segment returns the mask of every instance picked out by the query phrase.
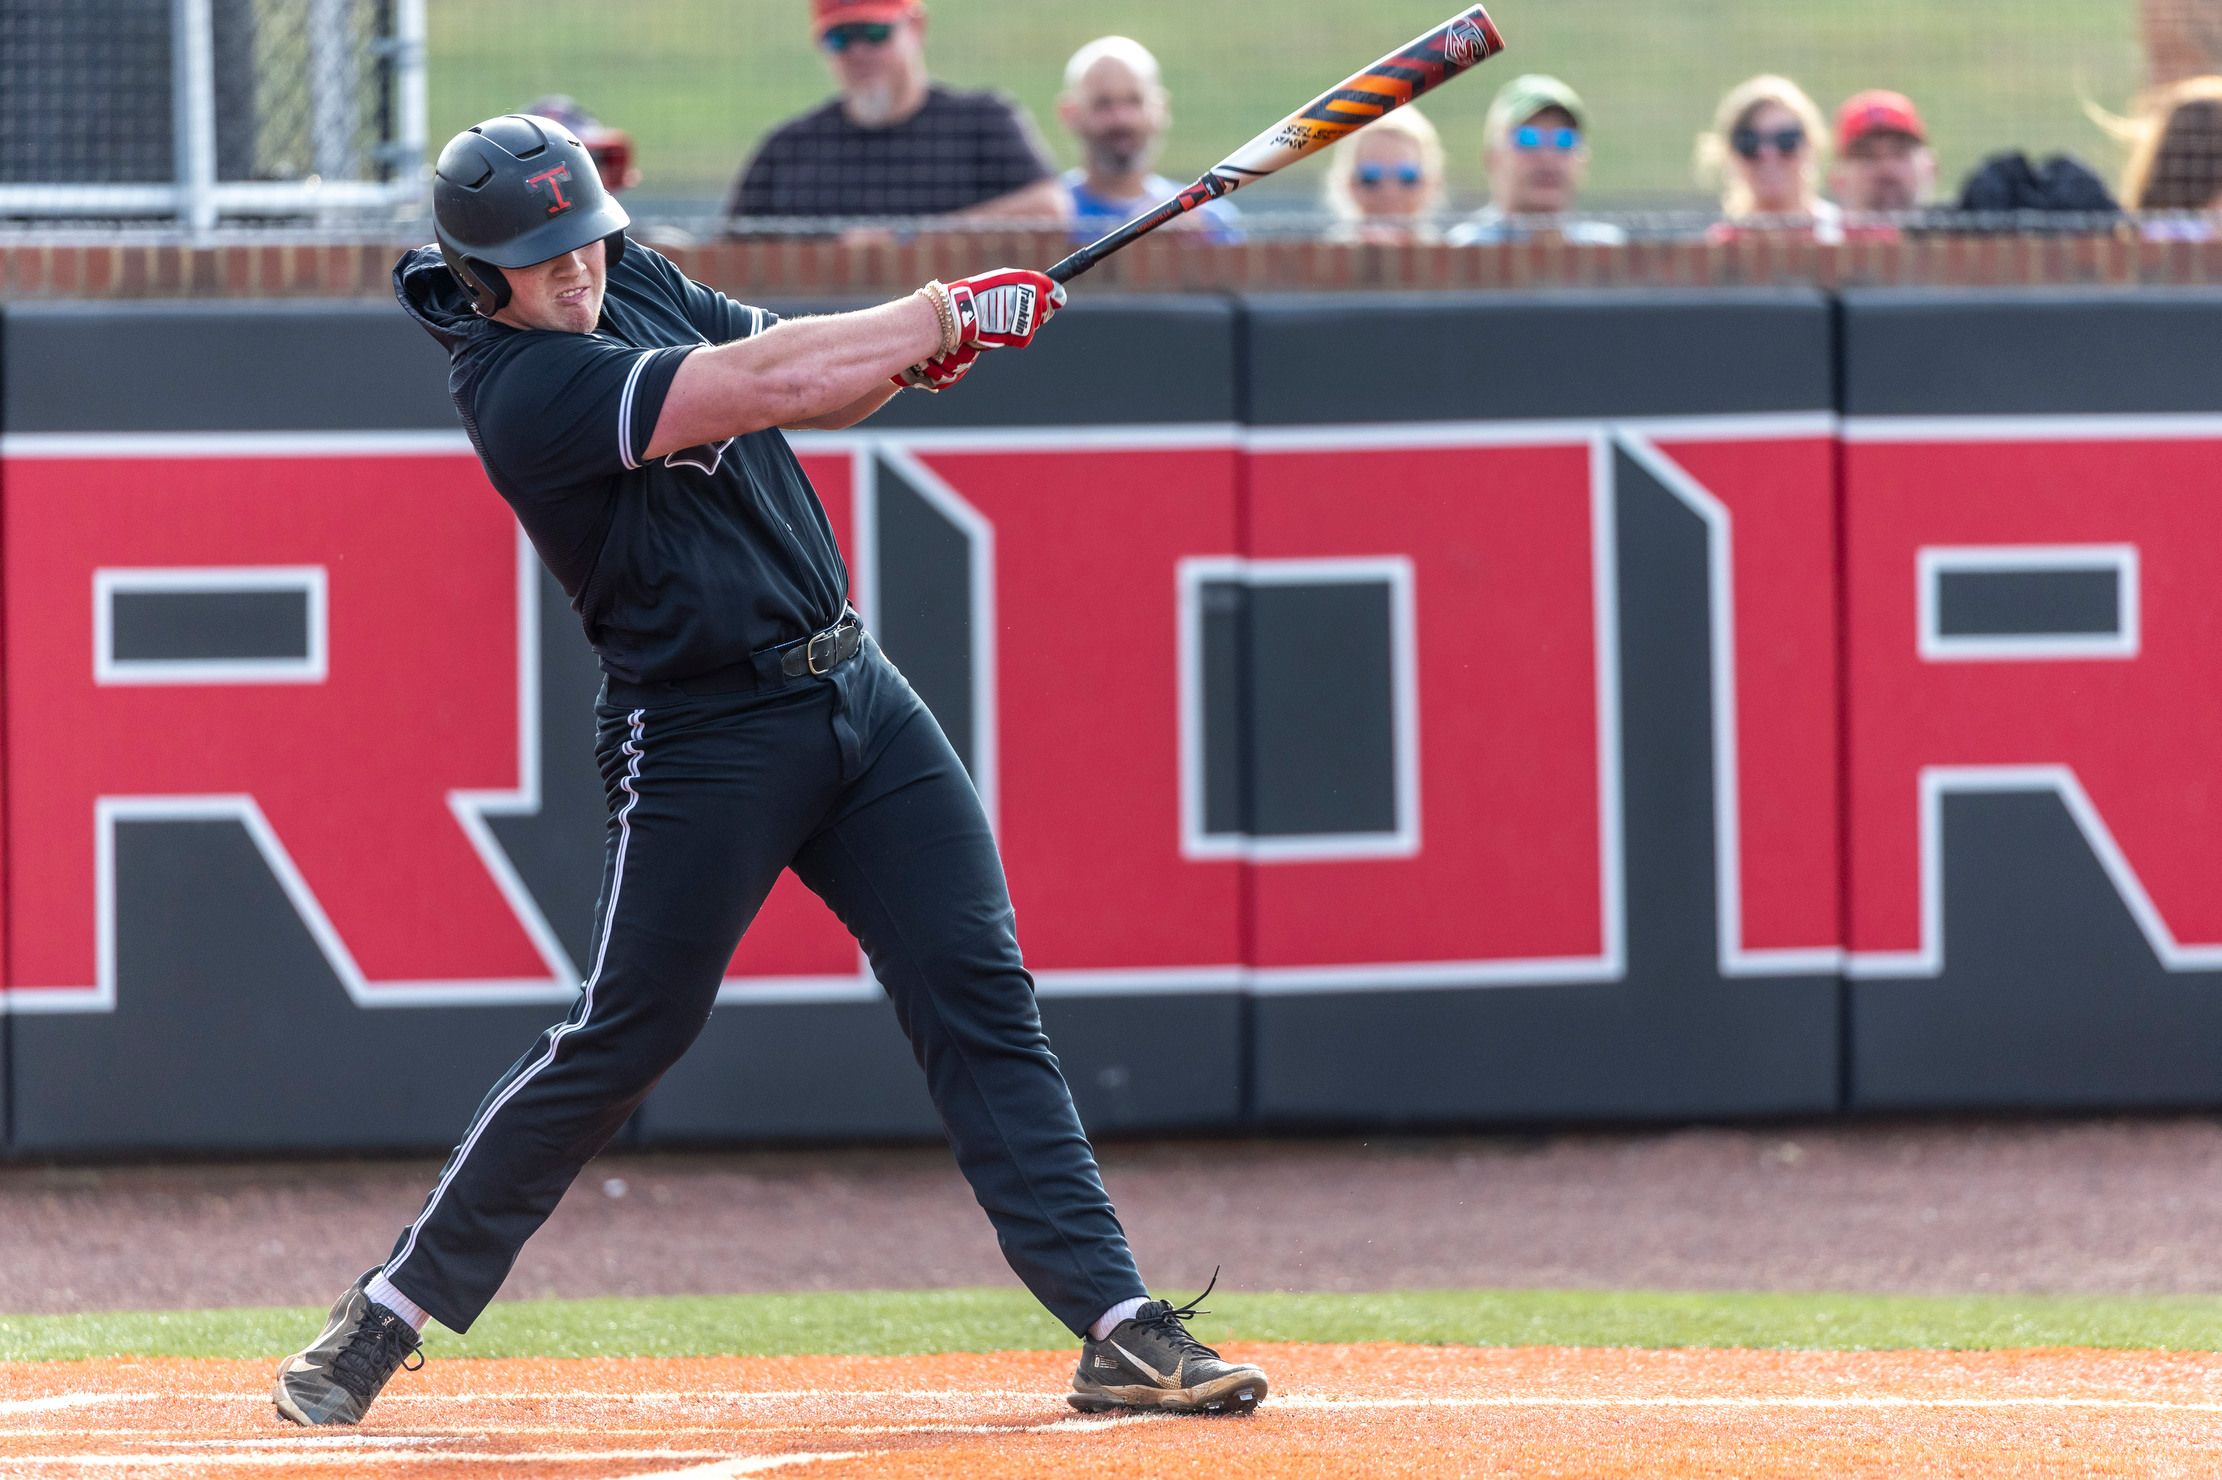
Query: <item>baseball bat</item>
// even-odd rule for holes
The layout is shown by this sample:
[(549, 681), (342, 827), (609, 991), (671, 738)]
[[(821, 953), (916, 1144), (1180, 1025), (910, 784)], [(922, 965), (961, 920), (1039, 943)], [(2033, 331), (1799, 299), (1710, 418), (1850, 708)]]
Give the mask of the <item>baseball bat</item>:
[(1431, 31), (1352, 76), (1246, 144), (1181, 193), (1141, 217), (1051, 267), (1046, 274), (1059, 283), (1069, 282), (1111, 255), (1176, 218), (1315, 153), (1505, 50), (1505, 41), (1483, 6), (1475, 3)]

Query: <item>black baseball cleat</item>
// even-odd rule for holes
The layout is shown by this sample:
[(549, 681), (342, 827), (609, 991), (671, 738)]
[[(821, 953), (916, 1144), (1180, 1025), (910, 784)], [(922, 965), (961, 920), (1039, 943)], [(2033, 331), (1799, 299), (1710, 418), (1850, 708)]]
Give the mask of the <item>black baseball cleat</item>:
[(365, 1288), (383, 1266), (365, 1272), (332, 1308), (326, 1327), (313, 1344), (281, 1363), (272, 1399), (279, 1415), (303, 1426), (358, 1423), (398, 1367), (414, 1371), (424, 1365), (418, 1334), (403, 1317), (366, 1297)]
[(1183, 1322), (1202, 1312), (1198, 1307), (1213, 1286), (1185, 1306), (1175, 1308), (1164, 1301), (1149, 1301), (1101, 1341), (1086, 1338), (1067, 1402), (1083, 1412), (1132, 1409), (1198, 1414), (1248, 1414), (1268, 1396), (1267, 1374), (1254, 1365), (1230, 1363), (1192, 1336)]

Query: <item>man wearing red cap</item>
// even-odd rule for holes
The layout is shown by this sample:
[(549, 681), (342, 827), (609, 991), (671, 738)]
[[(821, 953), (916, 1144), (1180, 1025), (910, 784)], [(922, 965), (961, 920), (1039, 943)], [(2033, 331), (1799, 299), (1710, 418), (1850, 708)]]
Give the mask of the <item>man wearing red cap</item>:
[(1928, 202), (1935, 183), (1937, 163), (1922, 120), (1912, 101), (1900, 93), (1877, 89), (1858, 93), (1841, 105), (1836, 122), (1837, 161), (1831, 173), (1831, 187), (1838, 204), (1851, 216), (1891, 214), (1916, 210)]
[(875, 218), (962, 214), (1055, 221), (1064, 219), (1068, 205), (1031, 122), (1015, 102), (994, 93), (958, 92), (930, 81), (922, 48), (927, 19), (923, 0), (812, 0), (814, 33), (841, 89), (838, 98), (773, 130), (736, 181), (725, 210), (729, 217)]

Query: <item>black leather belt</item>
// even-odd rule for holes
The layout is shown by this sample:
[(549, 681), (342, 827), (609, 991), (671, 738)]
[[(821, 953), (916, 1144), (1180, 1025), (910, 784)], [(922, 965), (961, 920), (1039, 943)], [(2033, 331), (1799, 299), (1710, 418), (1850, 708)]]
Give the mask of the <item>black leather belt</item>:
[(671, 703), (682, 699), (755, 691), (777, 691), (793, 680), (826, 674), (858, 655), (864, 640), (864, 629), (853, 610), (846, 611), (836, 623), (805, 638), (758, 651), (744, 661), (687, 678), (648, 684), (634, 683), (614, 677), (605, 678), (604, 695), (608, 702), (624, 707)]
[(775, 650), (780, 656), (781, 671), (787, 678), (799, 678), (806, 674), (821, 676), (854, 657), (861, 647), (864, 631), (852, 610), (845, 613), (836, 624), (800, 641)]

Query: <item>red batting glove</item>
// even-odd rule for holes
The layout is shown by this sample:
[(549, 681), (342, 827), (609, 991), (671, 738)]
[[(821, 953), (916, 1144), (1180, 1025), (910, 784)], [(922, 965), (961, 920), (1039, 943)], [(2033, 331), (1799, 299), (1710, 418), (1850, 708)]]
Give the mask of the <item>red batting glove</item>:
[(900, 387), (925, 389), (934, 393), (945, 389), (962, 379), (983, 351), (974, 348), (963, 347), (947, 355), (938, 356), (906, 369), (891, 378)]
[(1065, 289), (1040, 272), (1009, 267), (988, 272), (947, 285), (959, 315), (960, 344), (978, 350), (1026, 347), (1051, 316), (1067, 302)]

